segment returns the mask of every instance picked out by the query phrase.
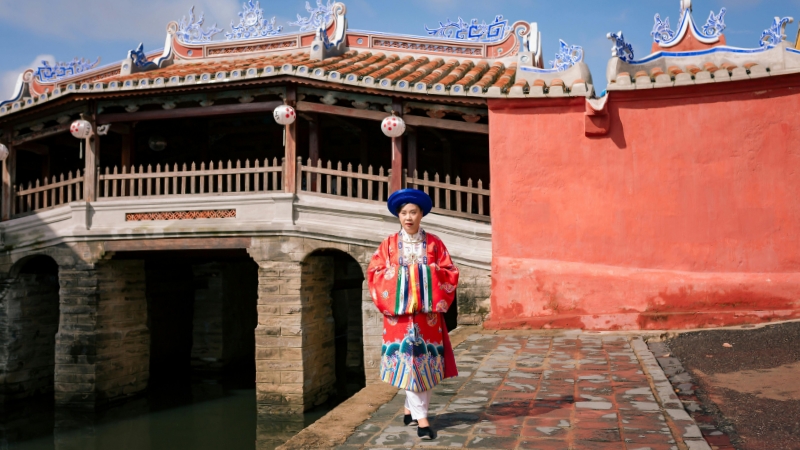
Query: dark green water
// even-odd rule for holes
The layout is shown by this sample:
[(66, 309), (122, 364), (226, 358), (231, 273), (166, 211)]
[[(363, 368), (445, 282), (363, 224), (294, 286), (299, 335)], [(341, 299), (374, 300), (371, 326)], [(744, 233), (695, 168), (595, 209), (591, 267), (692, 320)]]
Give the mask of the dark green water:
[(165, 386), (151, 391), (147, 395), (107, 409), (101, 412), (91, 414), (53, 409), (47, 400), (32, 400), (7, 408), (0, 417), (0, 449), (29, 450), (65, 450), (102, 449), (125, 450), (180, 449), (273, 449), (325, 414), (331, 407), (324, 407), (298, 417), (279, 417), (257, 414), (255, 389), (224, 382), (196, 381), (184, 387)]

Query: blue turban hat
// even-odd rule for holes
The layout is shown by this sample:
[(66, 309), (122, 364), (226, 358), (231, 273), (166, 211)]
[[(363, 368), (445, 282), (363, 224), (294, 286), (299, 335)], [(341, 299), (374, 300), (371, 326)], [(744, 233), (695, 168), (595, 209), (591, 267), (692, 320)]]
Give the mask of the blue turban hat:
[(420, 208), (424, 216), (430, 213), (432, 206), (432, 201), (429, 195), (423, 191), (415, 189), (402, 189), (391, 194), (387, 201), (387, 205), (390, 212), (395, 216), (399, 216), (399, 209), (406, 204), (415, 204)]

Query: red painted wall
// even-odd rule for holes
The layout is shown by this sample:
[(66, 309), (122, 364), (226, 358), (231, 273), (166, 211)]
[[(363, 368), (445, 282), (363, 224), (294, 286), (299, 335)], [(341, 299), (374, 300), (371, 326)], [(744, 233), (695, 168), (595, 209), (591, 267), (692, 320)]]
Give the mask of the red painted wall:
[(573, 327), (592, 329), (654, 329), (706, 327), (800, 317), (800, 92), (790, 86), (800, 86), (800, 77), (787, 76), (726, 84), (610, 94), (608, 109), (612, 128), (606, 137), (586, 138), (584, 100), (490, 100), (490, 144), (492, 180), (493, 263), (492, 313), (488, 328)]

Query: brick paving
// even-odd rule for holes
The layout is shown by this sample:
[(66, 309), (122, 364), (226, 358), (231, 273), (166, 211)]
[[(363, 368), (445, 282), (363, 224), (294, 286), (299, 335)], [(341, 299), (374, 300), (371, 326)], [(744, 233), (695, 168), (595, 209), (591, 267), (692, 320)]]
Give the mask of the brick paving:
[(438, 433), (438, 440), (421, 442), (416, 435), (416, 428), (402, 426), (404, 393), (400, 393), (357, 429), (339, 449), (427, 448), (537, 449), (542, 450), (588, 449), (667, 450), (710, 450), (694, 420), (685, 412), (656, 360), (639, 336), (573, 333), (556, 334), (510, 335), (474, 334), (455, 349), (460, 372), (460, 377), (447, 380), (435, 389), (430, 408), (432, 426)]

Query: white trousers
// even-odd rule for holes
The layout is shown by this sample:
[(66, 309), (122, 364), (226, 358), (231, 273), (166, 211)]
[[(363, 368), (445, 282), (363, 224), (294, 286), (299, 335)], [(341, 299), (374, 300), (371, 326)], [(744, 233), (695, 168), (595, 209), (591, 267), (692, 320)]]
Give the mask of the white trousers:
[(428, 410), (432, 391), (428, 390), (429, 391), (419, 392), (406, 391), (406, 395), (405, 408), (411, 411), (411, 415), (413, 420), (426, 419), (428, 416)]

